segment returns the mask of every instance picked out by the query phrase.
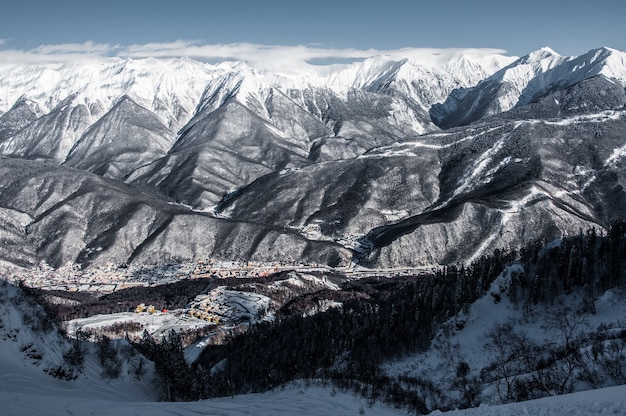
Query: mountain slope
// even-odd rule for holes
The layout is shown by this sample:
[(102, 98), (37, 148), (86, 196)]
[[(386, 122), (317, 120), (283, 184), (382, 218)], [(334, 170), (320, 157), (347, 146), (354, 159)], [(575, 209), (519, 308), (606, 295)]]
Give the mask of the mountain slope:
[(42, 112), (37, 104), (24, 98), (20, 98), (15, 103), (7, 112), (0, 115), (0, 143), (6, 138), (14, 134), (42, 115)]
[(87, 107), (90, 113), (95, 117), (99, 117), (109, 110), (120, 97), (127, 95), (135, 102), (155, 113), (167, 127), (174, 131), (181, 127), (192, 115), (203, 89), (212, 76), (213, 66), (188, 59), (125, 59), (113, 58), (93, 61), (43, 65), (26, 65), (0, 64), (0, 109), (6, 111), (22, 96), (38, 103), (44, 112), (49, 112), (69, 96), (76, 95), (79, 102)]
[(174, 134), (162, 124), (155, 114), (133, 102), (128, 96), (124, 96), (115, 104), (113, 108), (88, 129), (71, 149), (64, 163), (72, 167), (95, 173), (101, 176), (123, 180), (130, 173), (140, 167), (166, 154), (173, 144), (175, 140)]
[[(51, 318), (47, 316), (42, 307), (20, 289), (0, 279), (0, 391), (9, 397), (16, 397), (20, 395), (31, 395), (44, 403), (48, 400), (59, 395), (66, 395), (98, 400), (115, 400), (123, 402), (156, 400), (157, 396), (153, 390), (153, 372), (148, 371), (150, 366), (146, 361), (143, 379), (138, 381), (132, 373), (132, 366), (137, 364), (138, 355), (120, 360), (120, 372), (118, 378), (108, 379), (102, 378), (103, 368), (98, 357), (98, 350), (95, 344), (84, 342), (80, 344), (83, 354), (82, 363), (69, 364), (65, 358), (75, 344), (59, 334)], [(19, 414), (29, 413), (29, 408), (33, 403), (22, 404)]]
[(491, 117), (510, 119), (552, 119), (567, 118), (579, 114), (587, 114), (609, 109), (616, 109), (623, 108), (626, 103), (626, 91), (620, 83), (603, 75), (599, 75), (585, 80), (566, 88), (547, 91), (546, 95), (540, 96), (530, 104), (522, 106), (517, 106), (506, 112), (497, 114)]
[(588, 118), (548, 122), (537, 121), (485, 123), (470, 130), (459, 130), (423, 136), (416, 140), (377, 149), (351, 160), (328, 162), (293, 171), (269, 175), (254, 182), (221, 206), (223, 214), (239, 219), (295, 227), (310, 238), (340, 241), (365, 254), (364, 260), (378, 266), (405, 264), (420, 265), (442, 262), (468, 261), (495, 248), (521, 246), (523, 242), (541, 238), (555, 238), (564, 232), (577, 232), (579, 228), (602, 227), (624, 216), (619, 204), (625, 203), (623, 143), (626, 119), (623, 112), (603, 113)]
[[(88, 128), (92, 121), (92, 115), (87, 107), (78, 101), (77, 96), (73, 95), (63, 100), (47, 114), (34, 120), (12, 135), (5, 138), (0, 144), (0, 154), (30, 159), (51, 160), (58, 162), (62, 162), (81, 135)], [(19, 111), (19, 107), (13, 107), (13, 111), (5, 114), (5, 116), (12, 115)]]
[(431, 108), (430, 113), (435, 123), (444, 128), (465, 125), (485, 117), (510, 110), (514, 107), (527, 105), (556, 90), (565, 89), (585, 80), (601, 75), (619, 82), (622, 86), (626, 86), (626, 53), (607, 48), (596, 49), (577, 57), (563, 57), (548, 48), (543, 48), (517, 60), (510, 65), (502, 69), (472, 88), (455, 90), (443, 104), (436, 104)]
[(166, 156), (143, 169), (136, 172), (128, 178), (129, 182), (139, 186), (145, 185), (154, 187), (178, 201), (192, 206), (197, 209), (207, 209), (218, 203), (224, 195), (261, 176), (291, 166), (300, 166), (307, 163), (308, 149), (292, 138), (286, 135), (233, 99), (183, 131), (180, 137)]
[(311, 263), (340, 264), (350, 255), (338, 245), (310, 241), (279, 227), (214, 218), (162, 200), (124, 184), (81, 171), (46, 163), (4, 158), (0, 166), (0, 206), (8, 219), (1, 223), (3, 234), (20, 243), (21, 251), (11, 251), (11, 261), (25, 264), (34, 264), (44, 261), (55, 267), (70, 263), (89, 265), (158, 264), (173, 261), (195, 261), (212, 257), (261, 260), (265, 261), (302, 259)]

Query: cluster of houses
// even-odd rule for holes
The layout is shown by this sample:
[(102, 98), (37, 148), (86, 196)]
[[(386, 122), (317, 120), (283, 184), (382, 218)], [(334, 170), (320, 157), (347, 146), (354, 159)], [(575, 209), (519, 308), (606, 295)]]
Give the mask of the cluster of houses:
[[(145, 303), (142, 303), (136, 306), (134, 313), (144, 313), (153, 314), (159, 311), (156, 307), (152, 305), (147, 305), (146, 307)], [(166, 309), (161, 309), (160, 312), (162, 313), (166, 313), (169, 311)]]
[[(204, 310), (193, 307), (186, 313), (191, 317), (203, 320), (210, 323), (215, 324), (220, 324), (220, 317), (213, 313), (208, 310)], [(137, 314), (145, 313), (150, 314), (161, 313), (163, 314), (168, 313), (168, 309), (162, 309), (160, 310), (153, 305), (147, 305), (144, 303), (140, 303), (142, 304), (137, 305), (134, 311)]]
[(215, 324), (219, 324), (220, 322), (220, 317), (208, 311), (195, 308), (191, 308), (188, 313), (191, 316), (195, 318), (201, 319), (210, 323)]

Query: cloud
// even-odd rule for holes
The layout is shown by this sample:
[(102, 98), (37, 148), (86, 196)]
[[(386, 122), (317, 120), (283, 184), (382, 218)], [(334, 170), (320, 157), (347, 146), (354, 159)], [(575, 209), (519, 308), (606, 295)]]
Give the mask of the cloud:
[(301, 45), (291, 46), (254, 44), (255, 43), (209, 44), (202, 44), (197, 41), (179, 41), (167, 43), (151, 43), (143, 45), (131, 45), (116, 52), (118, 56), (137, 58), (153, 57), (157, 58), (176, 57), (187, 57), (208, 60), (266, 61), (305, 61), (317, 59), (331, 59), (335, 58), (350, 59), (361, 59), (380, 54), (377, 50), (337, 49)]
[(169, 43), (154, 43), (143, 45), (133, 45), (118, 51), (118, 56), (123, 56), (136, 58), (157, 57), (187, 57), (206, 60), (229, 60), (277, 63), (367, 59), (371, 57), (385, 55), (398, 59), (411, 58), (435, 65), (448, 62), (451, 57), (470, 54), (503, 54), (507, 51), (500, 49), (486, 49), (453, 48), (445, 49), (423, 48), (406, 48), (391, 50), (343, 48), (329, 48), (318, 45), (268, 45), (249, 43), (217, 44), (202, 44), (196, 41), (179, 41)]
[(133, 54), (142, 55), (146, 54), (156, 58), (152, 54), (168, 54), (172, 53), (176, 54), (181, 53), (183, 54), (178, 56), (186, 56), (185, 54), (188, 48), (194, 47), (200, 43), (199, 41), (185, 40), (177, 40), (172, 42), (156, 43), (138, 44), (130, 45), (123, 49), (124, 54), (132, 55)]
[[(367, 59), (374, 56), (387, 55), (393, 58), (412, 58), (424, 63), (435, 65), (446, 62), (456, 55), (479, 53), (484, 54), (504, 54), (505, 50), (495, 49), (445, 49), (407, 48), (391, 50), (344, 48), (330, 48), (319, 45), (268, 45), (249, 43), (215, 44), (207, 44), (194, 40), (177, 40), (172, 42), (137, 44), (125, 46), (119, 45), (101, 44), (92, 42), (49, 45), (42, 45), (31, 50), (0, 49), (0, 62), (35, 64), (73, 62), (83, 60), (94, 60), (114, 57), (129, 58), (162, 58), (185, 57), (207, 61), (251, 61), (273, 65), (279, 65), (300, 62), (324, 62)], [(0, 39), (0, 47), (5, 43)]]
[[(189, 46), (180, 51), (166, 50), (161, 51), (159, 57), (176, 56), (187, 56), (198, 59), (212, 61), (230, 60), (235, 61), (252, 61), (258, 63), (273, 64), (278, 65), (319, 60), (350, 59), (363, 59), (381, 54), (375, 50), (335, 49), (311, 47), (299, 45), (294, 46), (265, 45), (245, 43), (237, 44), (221, 44)], [(138, 51), (129, 56), (140, 57), (149, 55), (142, 51)]]
[(107, 44), (97, 44), (89, 41), (84, 43), (76, 43), (52, 45), (41, 45), (30, 52), (43, 55), (62, 55), (73, 54), (80, 55), (84, 54), (97, 55), (108, 55), (120, 47)]
[[(75, 43), (51, 45), (41, 45), (31, 50), (4, 49), (0, 48), (0, 62), (15, 64), (49, 64), (66, 63), (89, 60), (101, 60), (114, 56), (116, 50), (120, 49), (120, 47), (106, 44), (99, 44), (91, 42)], [(1, 42), (0, 46), (4, 46)]]

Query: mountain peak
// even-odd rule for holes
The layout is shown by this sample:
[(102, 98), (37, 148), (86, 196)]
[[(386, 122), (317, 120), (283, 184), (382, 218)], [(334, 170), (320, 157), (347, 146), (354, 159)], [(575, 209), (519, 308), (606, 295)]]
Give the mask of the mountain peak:
[(622, 52), (616, 49), (605, 46), (602, 46), (602, 47), (595, 49), (595, 51), (602, 52), (611, 53), (609, 54), (618, 53), (622, 53)]
[(577, 62), (577, 65), (582, 68), (588, 68), (588, 72), (592, 75), (602, 74), (608, 78), (616, 80), (626, 87), (626, 53), (621, 51), (606, 47), (601, 47), (590, 51), (576, 58), (573, 62)]
[(525, 62), (530, 63), (538, 62), (546, 59), (557, 58), (562, 58), (559, 54), (549, 47), (546, 46), (530, 53), (521, 59), (525, 61)]
[(549, 54), (554, 55), (561, 56), (551, 48), (547, 46), (545, 46), (541, 48), (540, 47), (539, 51), (542, 51)]

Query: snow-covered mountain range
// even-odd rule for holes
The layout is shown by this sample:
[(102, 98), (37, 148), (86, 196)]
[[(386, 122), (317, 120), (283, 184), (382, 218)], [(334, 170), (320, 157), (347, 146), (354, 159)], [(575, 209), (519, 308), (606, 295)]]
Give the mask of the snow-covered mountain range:
[(528, 105), (557, 90), (562, 90), (594, 77), (603, 76), (618, 83), (623, 87), (626, 79), (626, 55), (616, 50), (605, 48), (596, 49), (578, 57), (564, 57), (546, 47), (520, 58), (470, 89), (457, 90), (442, 104), (433, 106), (431, 113), (439, 126), (446, 127), (468, 124), (484, 117), (504, 112), (516, 107)]
[(626, 53), (604, 47), (577, 57), (563, 57), (546, 47), (521, 58), (494, 55), (453, 53), (404, 58), (381, 56), (347, 64), (272, 67), (243, 62), (204, 63), (186, 59), (113, 59), (68, 64), (28, 65), (0, 64), (0, 211), (1, 260), (26, 266), (44, 261), (56, 267), (72, 261), (85, 265), (197, 260), (211, 256), (263, 260), (284, 259), (336, 265), (356, 261), (377, 266), (418, 265), (469, 260), (496, 248), (515, 247), (531, 239), (605, 226), (624, 215), (624, 187)]

